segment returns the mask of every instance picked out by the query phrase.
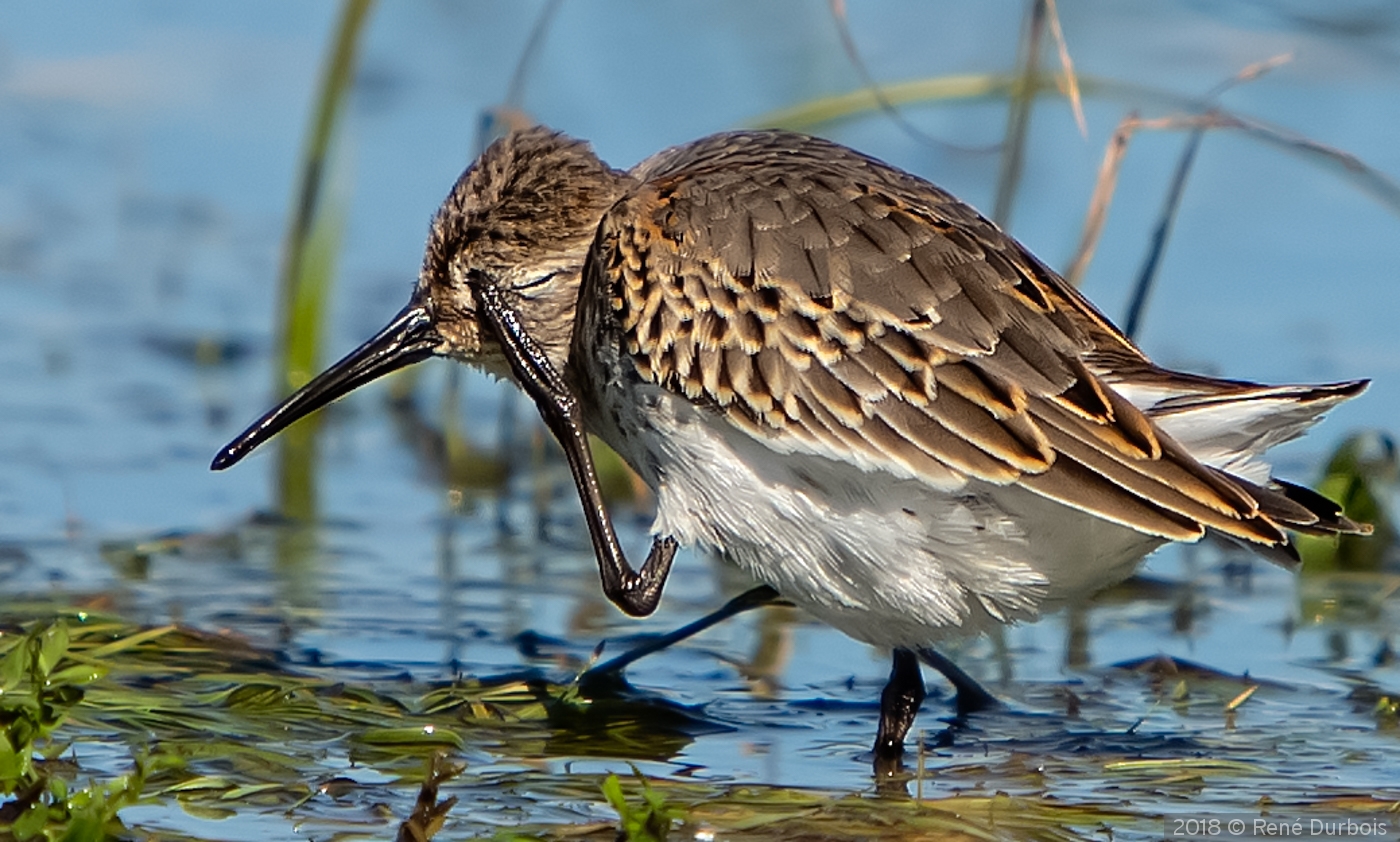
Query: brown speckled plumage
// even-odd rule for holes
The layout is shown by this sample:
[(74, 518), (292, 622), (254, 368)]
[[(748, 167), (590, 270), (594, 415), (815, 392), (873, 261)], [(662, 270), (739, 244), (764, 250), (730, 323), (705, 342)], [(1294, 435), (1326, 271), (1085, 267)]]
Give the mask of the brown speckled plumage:
[[(1333, 511), (1315, 512), (1288, 499), (1281, 490), (1259, 488), (1200, 463), (1160, 431), (1149, 416), (1119, 396), (1091, 366), (1096, 360), (1114, 359), (1113, 375), (1152, 378), (1158, 370), (1075, 290), (974, 210), (934, 186), (833, 143), (788, 133), (755, 132), (715, 136), (659, 155), (633, 173), (639, 183), (603, 216), (580, 306), (607, 302), (597, 319), (613, 323), (640, 376), (712, 408), (736, 427), (758, 438), (782, 437), (819, 452), (856, 454), (899, 475), (913, 475), (936, 487), (955, 489), (971, 478), (1002, 485), (1015, 483), (1045, 497), (1149, 534), (1182, 541), (1199, 538), (1207, 528), (1265, 547), (1286, 547), (1285, 529), (1333, 531), (1352, 528)], [(591, 335), (575, 341), (574, 354), (587, 354)]]

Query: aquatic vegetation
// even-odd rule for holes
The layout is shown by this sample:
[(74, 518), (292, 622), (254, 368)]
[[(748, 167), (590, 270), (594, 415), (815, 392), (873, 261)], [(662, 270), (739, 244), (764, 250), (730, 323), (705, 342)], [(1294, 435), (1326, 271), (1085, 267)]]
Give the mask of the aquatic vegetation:
[[(427, 840), (446, 827), (506, 839), (623, 835), (639, 842), (679, 838), (847, 839), (932, 837), (1070, 839), (1102, 827), (1149, 831), (1160, 823), (1156, 793), (1205, 793), (1217, 805), (1272, 780), (1277, 803), (1310, 815), (1400, 810), (1400, 791), (1320, 791), (1301, 801), (1286, 783), (1313, 736), (1254, 722), (1253, 750), (1234, 740), (1235, 718), (1260, 699), (1267, 708), (1329, 704), (1340, 718), (1347, 701), (1156, 658), (1123, 665), (1101, 690), (1080, 685), (1070, 719), (1009, 712), (991, 717), (941, 749), (925, 740), (915, 769), (877, 791), (808, 789), (665, 775), (665, 761), (701, 735), (735, 728), (701, 709), (682, 707), (619, 682), (587, 688), (531, 671), (434, 684), (346, 681), (332, 669), (283, 669), (278, 656), (233, 637), (169, 625), (146, 629), (98, 612), (11, 604), (0, 617), (0, 839), (92, 840), (181, 830), (180, 813), (195, 820), (257, 814), (291, 825), (364, 832), (397, 824), (401, 840)], [(1116, 709), (1141, 692), (1140, 724), (1160, 706), (1194, 728), (1195, 737), (1164, 737), (1162, 726), (1098, 731), (1091, 726), (1131, 712)], [(1357, 742), (1352, 751), (1390, 751), (1367, 743), (1395, 734), (1395, 694), (1381, 692), (1356, 715), (1375, 722), (1376, 737)], [(586, 757), (615, 759), (632, 774), (570, 770)], [(1022, 703), (1046, 711), (1059, 690), (1051, 685)]]

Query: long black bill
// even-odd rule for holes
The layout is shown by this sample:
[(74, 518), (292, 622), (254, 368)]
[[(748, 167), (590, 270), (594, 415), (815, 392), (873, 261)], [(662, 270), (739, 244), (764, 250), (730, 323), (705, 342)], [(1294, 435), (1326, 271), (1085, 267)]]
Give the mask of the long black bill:
[(216, 455), (211, 465), (211, 470), (221, 470), (232, 466), (256, 448), (299, 419), (345, 395), (357, 388), (392, 372), (432, 356), (441, 341), (425, 308), (414, 302), (400, 312), (383, 330), (322, 373), (255, 422)]

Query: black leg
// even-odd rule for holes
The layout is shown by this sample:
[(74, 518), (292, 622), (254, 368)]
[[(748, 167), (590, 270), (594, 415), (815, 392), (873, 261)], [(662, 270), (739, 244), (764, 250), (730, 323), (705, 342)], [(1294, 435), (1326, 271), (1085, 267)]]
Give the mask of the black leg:
[(918, 650), (919, 657), (925, 663), (939, 671), (952, 685), (956, 691), (955, 706), (957, 714), (960, 718), (970, 714), (994, 707), (999, 704), (995, 697), (949, 659), (933, 649), (923, 648)]
[(638, 646), (604, 663), (585, 671), (580, 677), (580, 682), (584, 683), (617, 673), (641, 658), (674, 645), (740, 613), (772, 603), (780, 598), (778, 592), (769, 586), (763, 585), (751, 589), (731, 599), (717, 610), (673, 631)]
[(890, 679), (882, 693), (880, 722), (874, 749), (874, 765), (877, 778), (885, 779), (897, 775), (901, 769), (900, 759), (904, 749), (904, 740), (926, 694), (919, 666), (919, 659), (938, 670), (955, 687), (957, 716), (960, 720), (967, 715), (996, 706), (998, 702), (992, 695), (949, 659), (932, 649), (922, 648), (916, 652), (906, 649), (894, 649)]
[(751, 588), (697, 620), (626, 651), (619, 656), (590, 668), (578, 677), (578, 685), (583, 686), (614, 677), (631, 665), (651, 654), (676, 644), (736, 615), (780, 600), (777, 591), (761, 583), (759, 587)]
[(896, 647), (893, 651), (893, 662), (889, 681), (882, 692), (880, 722), (874, 749), (877, 771), (897, 761), (904, 752), (904, 739), (912, 724), (925, 695), (925, 690), (918, 659), (913, 651)]
[(622, 610), (632, 616), (647, 616), (656, 609), (677, 548), (674, 538), (656, 538), (640, 571), (634, 571), (621, 549), (602, 498), (583, 423), (579, 403), (536, 342), (525, 331), (515, 310), (504, 302), (501, 290), (488, 282), (473, 287), (482, 314), (497, 335), (513, 374), (535, 403), (543, 419), (564, 450), (581, 499), (598, 563), (605, 595)]

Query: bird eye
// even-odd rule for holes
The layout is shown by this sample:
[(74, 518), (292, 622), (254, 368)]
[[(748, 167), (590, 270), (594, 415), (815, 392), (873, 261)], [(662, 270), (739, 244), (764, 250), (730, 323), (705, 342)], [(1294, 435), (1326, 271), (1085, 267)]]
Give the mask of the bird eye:
[(545, 285), (549, 283), (559, 274), (561, 270), (556, 270), (539, 277), (519, 285), (515, 288), (517, 292), (521, 292)]

